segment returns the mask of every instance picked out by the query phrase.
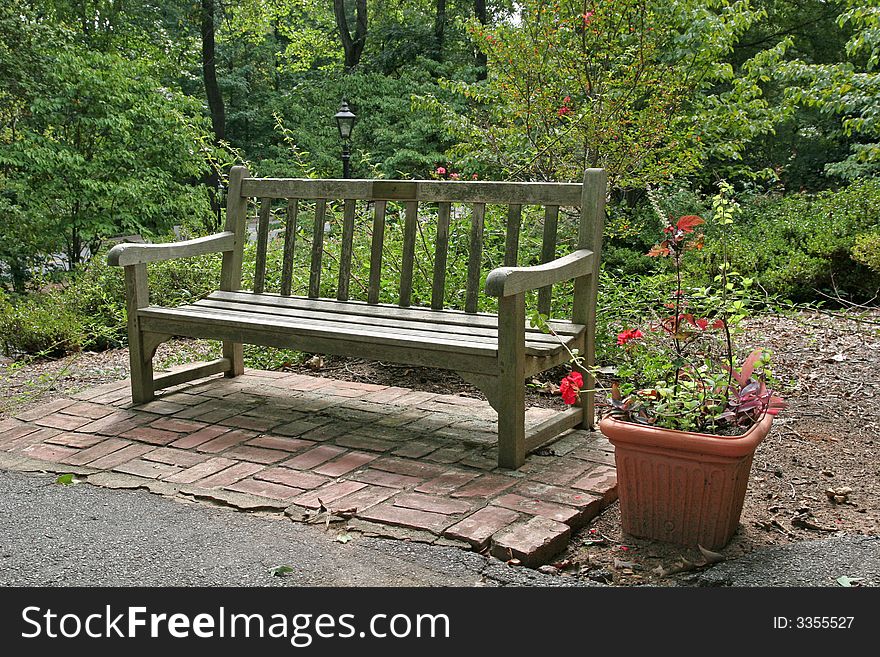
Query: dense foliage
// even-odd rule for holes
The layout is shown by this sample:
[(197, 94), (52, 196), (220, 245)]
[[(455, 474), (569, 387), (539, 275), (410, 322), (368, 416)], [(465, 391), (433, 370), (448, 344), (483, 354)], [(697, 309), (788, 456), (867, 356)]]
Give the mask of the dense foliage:
[[(119, 344), (124, 335), (121, 278), (97, 259), (81, 266), (110, 236), (138, 234), (149, 240), (170, 239), (173, 225), (189, 235), (213, 231), (220, 221), (224, 175), (233, 162), (247, 163), (259, 175), (339, 177), (341, 144), (332, 117), (344, 96), (359, 117), (352, 139), (354, 176), (431, 178), (439, 169), (484, 179), (576, 180), (587, 165), (608, 168), (613, 182), (603, 257), (603, 332), (611, 339), (617, 325), (653, 298), (669, 267), (644, 257), (661, 225), (648, 202), (648, 190), (675, 216), (704, 213), (720, 179), (730, 181), (742, 214), (726, 236), (733, 266), (755, 282), (755, 292), (780, 299), (871, 301), (880, 287), (880, 184), (877, 179), (880, 102), (880, 0), (495, 0), (267, 0), (121, 3), (114, 0), (25, 0), (0, 6), (0, 332), (9, 353), (66, 351)], [(150, 267), (156, 303), (199, 297), (218, 265), (207, 258)], [(465, 274), (465, 223), (453, 229), (449, 294), (459, 294)], [(722, 233), (710, 228), (691, 272), (708, 271), (718, 257)], [(523, 261), (536, 257), (541, 215), (524, 213)], [(398, 262), (399, 228), (390, 218), (386, 262)], [(390, 266), (382, 289), (393, 291), (395, 272)], [(421, 225), (428, 240), (433, 227), (429, 217)], [(417, 280), (415, 296), (429, 293)]]

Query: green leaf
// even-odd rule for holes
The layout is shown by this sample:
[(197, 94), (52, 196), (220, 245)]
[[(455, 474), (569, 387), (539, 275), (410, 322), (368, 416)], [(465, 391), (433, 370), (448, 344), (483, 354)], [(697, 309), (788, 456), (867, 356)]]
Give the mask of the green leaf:
[(270, 573), (274, 576), (278, 577), (282, 577), (294, 571), (293, 568), (286, 565), (281, 565), (274, 568), (270, 569)]
[(75, 476), (72, 474), (63, 474), (57, 478), (55, 483), (63, 485), (71, 485), (76, 483)]

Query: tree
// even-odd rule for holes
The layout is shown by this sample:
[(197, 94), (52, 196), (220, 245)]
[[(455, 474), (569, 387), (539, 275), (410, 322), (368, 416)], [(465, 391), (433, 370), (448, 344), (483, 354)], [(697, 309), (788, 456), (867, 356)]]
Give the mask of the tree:
[(825, 173), (847, 179), (874, 175), (880, 171), (880, 51), (880, 0), (844, 0), (844, 11), (838, 16), (838, 25), (852, 28), (852, 35), (845, 45), (847, 61), (828, 63), (808, 63), (801, 59), (788, 62), (780, 70), (780, 76), (788, 85), (788, 97), (792, 102), (817, 109), (824, 114), (839, 121), (836, 132), (849, 142), (849, 156), (839, 161), (825, 165)]
[(344, 51), (344, 64), (346, 71), (350, 71), (358, 65), (366, 42), (368, 29), (367, 6), (366, 0), (355, 0), (355, 31), (353, 36), (350, 30), (345, 0), (333, 0), (334, 12), (338, 31)]
[[(615, 183), (629, 188), (694, 172), (713, 147), (735, 158), (756, 135), (771, 130), (774, 118), (761, 97), (760, 80), (784, 52), (784, 42), (761, 52), (738, 69), (720, 63), (746, 29), (764, 14), (745, 2), (681, 0), (673, 3), (657, 0), (528, 0), (522, 4), (520, 22), (502, 21), (491, 27), (473, 23), (473, 35), (488, 59), (488, 79), (482, 84), (447, 83), (472, 100), (475, 118), (451, 115), (440, 103), (432, 103), (460, 143), (450, 155), (508, 178), (576, 180), (587, 166), (604, 166)], [(728, 112), (723, 135), (714, 127), (723, 108)]]

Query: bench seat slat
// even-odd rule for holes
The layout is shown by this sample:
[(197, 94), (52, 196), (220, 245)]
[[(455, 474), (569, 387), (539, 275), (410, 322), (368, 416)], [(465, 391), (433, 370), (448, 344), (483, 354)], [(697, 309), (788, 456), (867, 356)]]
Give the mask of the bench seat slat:
[[(399, 318), (404, 320), (437, 324), (451, 324), (469, 327), (485, 327), (497, 329), (498, 321), (496, 315), (485, 313), (467, 313), (456, 310), (435, 311), (425, 307), (415, 307), (401, 308), (393, 305), (383, 304), (370, 305), (361, 301), (351, 300), (343, 302), (324, 299), (308, 299), (301, 297), (279, 297), (273, 294), (257, 294), (250, 292), (233, 292), (219, 291), (211, 294), (208, 299), (235, 301), (242, 303), (268, 305), (292, 309), (309, 309), (339, 313), (347, 317), (358, 315), (373, 317)], [(565, 321), (553, 320), (548, 322), (551, 328), (562, 336), (579, 336), (585, 327)], [(527, 332), (540, 332), (536, 329), (528, 327)]]
[[(430, 340), (430, 333), (442, 338), (452, 338), (490, 344), (497, 344), (497, 328), (450, 324), (438, 324), (426, 322), (418, 322), (392, 317), (341, 314), (313, 309), (297, 311), (297, 317), (319, 323), (344, 323), (351, 326), (353, 331), (385, 326), (390, 330), (411, 333)], [(277, 305), (247, 304), (209, 299), (204, 299), (193, 305), (197, 307), (252, 313), (264, 313), (269, 316), (291, 317), (291, 310)], [(531, 330), (527, 335), (527, 350), (531, 349), (534, 355), (544, 355), (558, 351), (560, 347), (559, 341), (551, 335)], [(567, 343), (570, 347), (573, 336), (566, 336)]]

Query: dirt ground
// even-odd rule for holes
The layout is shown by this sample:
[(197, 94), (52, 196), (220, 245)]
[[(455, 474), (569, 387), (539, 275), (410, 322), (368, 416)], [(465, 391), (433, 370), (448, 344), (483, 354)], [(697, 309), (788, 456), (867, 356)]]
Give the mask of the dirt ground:
[[(824, 537), (839, 531), (877, 536), (880, 525), (880, 460), (876, 459), (880, 425), (880, 314), (875, 311), (847, 317), (811, 312), (788, 316), (766, 316), (751, 320), (742, 346), (762, 346), (772, 350), (775, 372), (789, 406), (776, 420), (770, 436), (757, 448), (739, 531), (719, 556), (726, 559), (781, 544)], [(555, 570), (560, 576), (586, 578), (618, 585), (688, 585), (708, 561), (719, 557), (622, 535), (617, 504), (613, 505), (574, 537), (566, 553), (560, 556)], [(127, 375), (127, 351), (113, 350), (101, 353), (83, 353), (56, 360), (22, 364), (0, 359), (0, 419), (9, 412)], [(479, 392), (452, 373), (366, 361), (326, 357), (321, 362), (292, 368), (303, 373), (406, 387), (435, 392), (480, 396)], [(160, 346), (158, 361), (196, 359), (209, 347), (190, 341), (176, 341)], [(531, 386), (528, 403), (563, 408), (559, 397)], [(558, 380), (554, 373), (543, 380)]]

